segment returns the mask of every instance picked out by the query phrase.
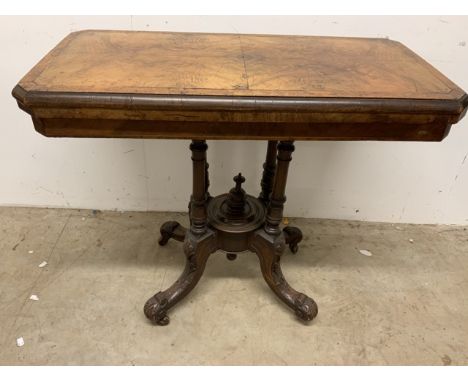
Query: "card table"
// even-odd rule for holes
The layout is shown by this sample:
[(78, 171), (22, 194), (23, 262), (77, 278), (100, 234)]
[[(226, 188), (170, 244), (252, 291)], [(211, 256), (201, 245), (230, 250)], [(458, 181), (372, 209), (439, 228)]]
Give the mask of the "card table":
[[(294, 149), (294, 140), (441, 141), (464, 115), (468, 105), (467, 94), (424, 60), (402, 44), (388, 39), (300, 36), (84, 30), (70, 34), (25, 75), (12, 92), (20, 108), (31, 115), (35, 130), (46, 137), (167, 139), (190, 139), (193, 179), (189, 207), (190, 227), (185, 228), (175, 221), (166, 222), (161, 226), (159, 245), (166, 245), (170, 239), (182, 242), (187, 264), (178, 280), (166, 290), (157, 292), (144, 306), (144, 313), (154, 324), (165, 325), (169, 323), (168, 311), (194, 288), (201, 277), (210, 254), (218, 250), (225, 251), (229, 260), (234, 260), (239, 252), (250, 251), (258, 256), (263, 277), (274, 293), (304, 321), (311, 321), (318, 313), (317, 305), (313, 299), (291, 287), (284, 278), (280, 265), (281, 257), (287, 246), (295, 254), (303, 235), (298, 227), (282, 226), (288, 168)], [(210, 195), (207, 156), (207, 140), (265, 140), (267, 145), (259, 196), (248, 195), (241, 186), (245, 180), (241, 173), (234, 177), (235, 186), (227, 193), (216, 196)], [(168, 160), (176, 159), (167, 151)]]

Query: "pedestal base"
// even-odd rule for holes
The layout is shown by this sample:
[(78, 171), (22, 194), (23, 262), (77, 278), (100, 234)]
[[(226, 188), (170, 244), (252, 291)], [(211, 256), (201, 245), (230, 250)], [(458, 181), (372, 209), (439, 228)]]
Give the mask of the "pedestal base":
[[(157, 293), (147, 301), (144, 308), (145, 316), (157, 325), (166, 325), (170, 322), (166, 312), (190, 292), (195, 287), (202, 275), (209, 255), (217, 250), (228, 252), (227, 256), (229, 260), (235, 260), (235, 254), (232, 246), (239, 246), (246, 242), (246, 249), (238, 247), (240, 252), (247, 249), (257, 254), (264, 279), (276, 295), (293, 310), (298, 318), (304, 321), (310, 321), (317, 315), (318, 309), (314, 300), (306, 295), (295, 290), (288, 284), (283, 275), (280, 264), (281, 257), (287, 244), (293, 253), (297, 252), (299, 243), (302, 239), (302, 234), (299, 228), (288, 226), (276, 237), (265, 232), (262, 221), (261, 226), (249, 230), (245, 228), (240, 232), (232, 232), (242, 227), (225, 225), (224, 231), (214, 227), (209, 219), (207, 234), (199, 237), (194, 235), (175, 221), (170, 221), (162, 224), (159, 245), (166, 245), (170, 238), (184, 243), (184, 250), (187, 261), (184, 271), (177, 281), (168, 289)], [(215, 197), (210, 203), (216, 203)], [(264, 216), (264, 211), (259, 214)]]
[(280, 264), (280, 260), (287, 244), (293, 253), (297, 252), (299, 243), (302, 239), (302, 233), (298, 228), (289, 226), (281, 230), (280, 225), (284, 205), (286, 198), (284, 194), (285, 190), (288, 167), (294, 147), (291, 141), (278, 142), (274, 141), (269, 142), (261, 185), (263, 190), (258, 198), (246, 194), (242, 187), (245, 178), (239, 173), (234, 179), (236, 186), (229, 193), (213, 198), (208, 194), (208, 165), (206, 161), (206, 141), (193, 141), (191, 145), (194, 175), (193, 190), (189, 207), (190, 221), (190, 229), (183, 228), (178, 222), (172, 221), (164, 223), (161, 228), (160, 245), (166, 245), (170, 239), (183, 242), (186, 264), (184, 271), (175, 283), (167, 289), (157, 293), (146, 302), (144, 309), (145, 316), (157, 325), (166, 325), (170, 322), (167, 312), (194, 288), (202, 276), (208, 257), (217, 250), (226, 251), (228, 260), (235, 260), (237, 252), (249, 250), (257, 254), (264, 279), (276, 295), (293, 310), (298, 318), (304, 321), (310, 321), (317, 315), (318, 309), (314, 300), (292, 288), (284, 278)]

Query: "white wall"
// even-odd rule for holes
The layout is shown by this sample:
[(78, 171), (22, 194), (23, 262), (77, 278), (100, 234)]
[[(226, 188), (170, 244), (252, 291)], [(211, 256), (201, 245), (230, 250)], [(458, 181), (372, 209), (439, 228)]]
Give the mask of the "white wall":
[[(188, 141), (174, 141), (126, 139), (48, 139), (35, 132), (29, 116), (18, 109), (10, 93), (15, 84), (32, 66), (69, 32), (87, 28), (114, 29), (329, 35), (385, 37), (401, 41), (426, 59), (461, 87), (468, 90), (468, 17), (319, 16), (315, 17), (184, 17), (143, 16), (91, 17), (21, 17), (0, 17), (0, 45), (3, 49), (0, 64), (0, 103), (1, 107), (0, 146), (0, 204), (130, 210), (185, 210), (190, 192), (191, 166)], [(441, 143), (363, 142), (297, 142), (288, 184), (286, 215), (295, 216), (398, 222), (468, 224), (468, 158), (468, 118), (453, 126), (451, 134)], [(262, 142), (208, 142), (212, 194), (226, 192), (232, 185), (232, 178), (239, 170), (246, 174), (246, 190), (257, 195), (266, 144)]]

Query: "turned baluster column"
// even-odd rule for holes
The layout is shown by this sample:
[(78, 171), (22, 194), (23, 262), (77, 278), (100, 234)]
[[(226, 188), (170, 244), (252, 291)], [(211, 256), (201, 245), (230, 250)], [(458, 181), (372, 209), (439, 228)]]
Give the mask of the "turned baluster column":
[(262, 190), (258, 198), (267, 206), (270, 199), (270, 195), (272, 191), (276, 167), (277, 146), (278, 142), (276, 141), (268, 141), (268, 145), (265, 163), (263, 165), (263, 171), (261, 183), (261, 188)]
[(206, 232), (207, 218), (206, 204), (207, 200), (207, 171), (206, 152), (208, 147), (205, 140), (193, 140), (190, 146), (190, 150), (192, 151), (193, 173), (193, 189), (191, 198), (190, 215), (191, 226), (190, 229), (193, 234), (200, 235)]
[(291, 160), (294, 149), (293, 141), (280, 141), (277, 147), (278, 151), (277, 158), (277, 166), (273, 184), (273, 188), (268, 206), (265, 226), (265, 230), (268, 234), (277, 235), (281, 233), (280, 226), (279, 228), (283, 215), (283, 207), (286, 200), (285, 192), (289, 163)]

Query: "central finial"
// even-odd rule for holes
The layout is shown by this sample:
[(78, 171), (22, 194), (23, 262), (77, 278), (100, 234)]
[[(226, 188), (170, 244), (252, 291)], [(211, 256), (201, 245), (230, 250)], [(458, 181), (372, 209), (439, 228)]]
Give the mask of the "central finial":
[(242, 189), (242, 185), (245, 181), (245, 176), (244, 178), (240, 172), (239, 174), (232, 179), (236, 182), (236, 186), (230, 190), (227, 200), (226, 199), (227, 209), (226, 214), (229, 218), (236, 219), (242, 218), (244, 216), (245, 200), (246, 194), (244, 190)]
[(242, 183), (246, 182), (245, 181), (245, 176), (244, 178), (240, 172), (238, 175), (233, 178), (236, 184), (235, 190), (237, 191), (235, 192), (241, 192), (242, 190)]

